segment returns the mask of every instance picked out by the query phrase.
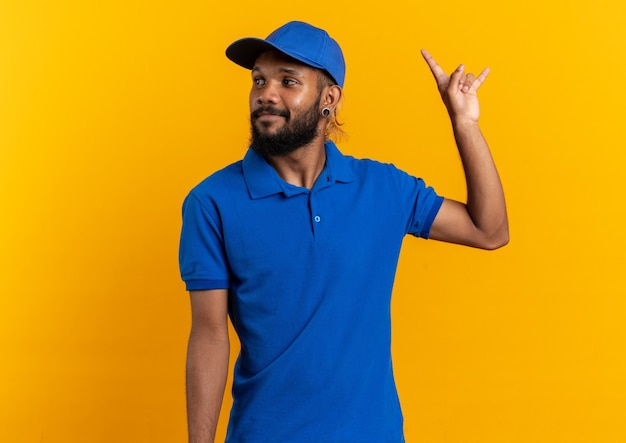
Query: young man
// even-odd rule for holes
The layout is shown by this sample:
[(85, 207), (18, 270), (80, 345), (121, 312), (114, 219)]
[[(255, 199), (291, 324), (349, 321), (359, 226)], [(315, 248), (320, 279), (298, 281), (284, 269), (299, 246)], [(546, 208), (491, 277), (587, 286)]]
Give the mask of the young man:
[(499, 248), (508, 242), (508, 225), (502, 187), (486, 142), (478, 126), (479, 108), (476, 93), (487, 76), (487, 69), (476, 78), (460, 67), (448, 77), (427, 52), (422, 53), (435, 78), (449, 114), (466, 175), (468, 194), (467, 203), (443, 199), (422, 181), (386, 164), (343, 156), (326, 135), (335, 129), (335, 112), (342, 95), (346, 67), (340, 47), (325, 31), (301, 22), (289, 22), (264, 39), (247, 38), (234, 42), (225, 52), (232, 61), (252, 71), (250, 101), (252, 142), (245, 158), (211, 175), (191, 191), (184, 203), (180, 256), (181, 272), (191, 296), (192, 322), (187, 361), (187, 399), (190, 442), (213, 442), (226, 380), (229, 354), (228, 314), (241, 341), (241, 351), (234, 370), (233, 402), (226, 441), (232, 443), (254, 442), (299, 443), (403, 443), (402, 416), (393, 377), (390, 350), (390, 298), (400, 247), (406, 234), (488, 249)]

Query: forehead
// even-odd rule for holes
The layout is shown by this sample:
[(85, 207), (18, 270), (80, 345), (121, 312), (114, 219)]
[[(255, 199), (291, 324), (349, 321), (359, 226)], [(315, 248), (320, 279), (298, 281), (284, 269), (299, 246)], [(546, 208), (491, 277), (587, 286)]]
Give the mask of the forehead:
[(303, 76), (317, 75), (318, 70), (295, 59), (277, 51), (266, 51), (257, 57), (252, 71), (270, 71), (274, 70), (279, 71), (291, 71), (295, 74)]

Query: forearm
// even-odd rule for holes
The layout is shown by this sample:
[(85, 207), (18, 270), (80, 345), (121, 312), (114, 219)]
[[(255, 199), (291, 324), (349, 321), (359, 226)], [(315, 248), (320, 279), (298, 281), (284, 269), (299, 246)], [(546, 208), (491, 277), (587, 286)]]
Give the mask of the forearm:
[(465, 173), (467, 186), (467, 211), (477, 230), (496, 247), (508, 243), (508, 223), (503, 188), (494, 162), (487, 143), (481, 131), (477, 122), (452, 118), (453, 131)]
[(227, 377), (230, 347), (227, 335), (218, 337), (211, 337), (204, 331), (197, 331), (192, 328), (189, 340), (187, 359), (187, 408), (189, 439), (189, 443), (214, 443), (215, 435)]

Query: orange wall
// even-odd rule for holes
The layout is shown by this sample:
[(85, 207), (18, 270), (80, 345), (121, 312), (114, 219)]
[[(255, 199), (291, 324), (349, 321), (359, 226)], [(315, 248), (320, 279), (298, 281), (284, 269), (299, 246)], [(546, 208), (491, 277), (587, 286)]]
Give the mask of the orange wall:
[(319, 4), (263, 3), (239, 0), (215, 4), (204, 1), (101, 2), (4, 0), (0, 5), (0, 407), (0, 442), (162, 442), (185, 441), (184, 360), (189, 318), (188, 300), (176, 266), (181, 203), (186, 192), (206, 175), (243, 155), (248, 137), (247, 98), (249, 75), (222, 56), (227, 43), (246, 35), (262, 36), (289, 19), (303, 19), (328, 29), (343, 45), (348, 65), (344, 118), (350, 138), (339, 146), (348, 154), (385, 160), (423, 177), (446, 197), (464, 198), (464, 183), (445, 113), (419, 49), (426, 46), (448, 71), (461, 62), (476, 72), (488, 64), (493, 72), (481, 90), (483, 126), (505, 182), (513, 240), (505, 249), (490, 253), (410, 239), (405, 243), (394, 298), (394, 358), (409, 442), (626, 442), (626, 352), (623, 204), (624, 136), (626, 7), (619, 1), (462, 2), (356, 1)]

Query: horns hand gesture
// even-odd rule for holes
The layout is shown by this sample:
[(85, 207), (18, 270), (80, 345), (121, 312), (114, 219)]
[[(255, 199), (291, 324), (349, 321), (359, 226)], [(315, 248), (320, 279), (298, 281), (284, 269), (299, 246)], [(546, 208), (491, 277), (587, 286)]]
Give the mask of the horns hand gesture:
[(477, 92), (489, 74), (489, 68), (485, 68), (476, 78), (472, 73), (466, 73), (462, 63), (449, 77), (443, 70), (434, 59), (426, 50), (422, 50), (421, 52), (431, 71), (437, 83), (438, 88), (450, 116), (454, 120), (468, 120), (472, 122), (477, 122), (480, 114)]

